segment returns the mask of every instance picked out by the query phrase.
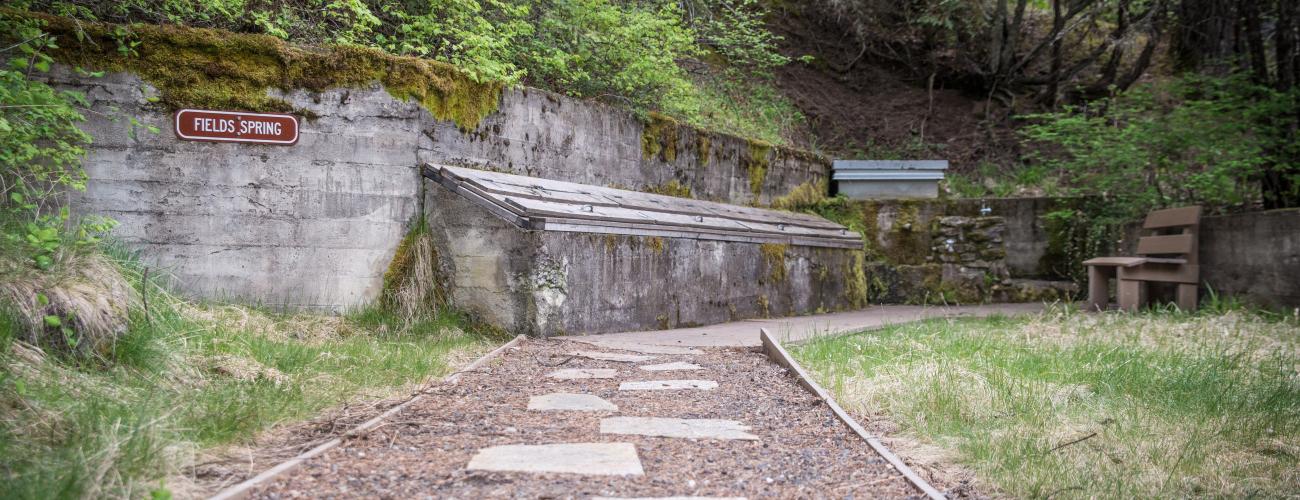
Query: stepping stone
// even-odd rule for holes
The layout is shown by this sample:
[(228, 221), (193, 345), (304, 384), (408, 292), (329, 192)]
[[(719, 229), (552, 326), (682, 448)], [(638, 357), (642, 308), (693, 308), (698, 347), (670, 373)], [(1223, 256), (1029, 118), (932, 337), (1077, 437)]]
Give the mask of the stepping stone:
[(711, 497), (689, 496), (673, 496), (671, 497), (592, 497), (591, 500), (747, 500), (747, 497)]
[(593, 351), (580, 351), (570, 354), (572, 355), (597, 360), (620, 362), (626, 362), (635, 363), (649, 361), (655, 359), (654, 356), (627, 354), (609, 353)]
[(581, 379), (610, 379), (616, 376), (617, 370), (613, 369), (598, 369), (573, 368), (569, 369), (561, 369), (545, 375), (550, 378), (566, 380)]
[(648, 417), (610, 417), (601, 420), (600, 429), (601, 434), (616, 434), (695, 439), (748, 440), (759, 440), (758, 436), (745, 432), (751, 428), (733, 420), (711, 419), (687, 419)]
[(624, 391), (647, 390), (681, 390), (688, 389), (711, 390), (717, 387), (718, 383), (714, 381), (704, 380), (654, 380), (650, 381), (636, 381), (624, 382), (620, 384), (619, 390)]
[(643, 475), (643, 469), (635, 447), (632, 443), (565, 443), (541, 445), (511, 445), (495, 446), (481, 449), (470, 461), (466, 469), (473, 470), (504, 471), (508, 472), (567, 473), (593, 475)]
[(640, 369), (650, 371), (673, 371), (696, 370), (704, 369), (701, 366), (685, 362), (673, 362), (669, 363), (639, 366)]
[(644, 344), (623, 341), (601, 340), (578, 340), (581, 342), (601, 348), (630, 351), (646, 354), (687, 355), (699, 354), (697, 350), (688, 347), (664, 345)]
[(531, 397), (528, 404), (528, 409), (544, 411), (550, 410), (569, 411), (618, 411), (617, 406), (597, 396), (586, 394), (560, 393), (554, 393)]

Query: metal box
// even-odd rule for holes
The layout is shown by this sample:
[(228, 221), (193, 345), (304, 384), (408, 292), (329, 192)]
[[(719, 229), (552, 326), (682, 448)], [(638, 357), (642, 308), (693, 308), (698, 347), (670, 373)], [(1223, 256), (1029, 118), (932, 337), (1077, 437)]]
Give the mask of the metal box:
[(917, 161), (895, 160), (834, 160), (832, 180), (835, 184), (836, 192), (851, 199), (938, 198), (938, 182), (944, 179), (944, 173), (948, 166), (948, 160), (927, 160)]

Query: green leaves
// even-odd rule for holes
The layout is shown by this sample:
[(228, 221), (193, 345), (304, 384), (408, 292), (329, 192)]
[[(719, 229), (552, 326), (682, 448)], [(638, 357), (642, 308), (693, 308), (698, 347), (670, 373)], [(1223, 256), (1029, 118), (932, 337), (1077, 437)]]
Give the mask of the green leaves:
[[(23, 247), (35, 268), (46, 270), (54, 266), (56, 253), (63, 247), (70, 217), (66, 205), (55, 198), (70, 190), (84, 190), (87, 176), (79, 163), (91, 138), (76, 126), (84, 119), (77, 107), (87, 105), (80, 93), (56, 90), (32, 75), (50, 70), (53, 60), (46, 52), (58, 47), (54, 38), (41, 30), (39, 21), (0, 13), (0, 29), (23, 41), (0, 52), (0, 57), (8, 57), (7, 69), (0, 69), (0, 177), (0, 210), (5, 219), (18, 222), (3, 226), (5, 240), (16, 243)], [(74, 237), (74, 241), (88, 241), (99, 236), (94, 227), (86, 235)]]
[(1286, 96), (1276, 95), (1239, 77), (1213, 78), (1192, 75), (1166, 82), (1137, 87), (1124, 94), (1082, 108), (1028, 117), (1031, 123), (1022, 130), (1027, 140), (1044, 145), (1060, 154), (1038, 156), (1035, 160), (1058, 171), (1076, 195), (1100, 195), (1109, 200), (1106, 214), (1118, 218), (1134, 218), (1154, 208), (1182, 204), (1199, 203), (1223, 207), (1247, 204), (1258, 196), (1257, 177), (1269, 160), (1268, 136), (1260, 127)]

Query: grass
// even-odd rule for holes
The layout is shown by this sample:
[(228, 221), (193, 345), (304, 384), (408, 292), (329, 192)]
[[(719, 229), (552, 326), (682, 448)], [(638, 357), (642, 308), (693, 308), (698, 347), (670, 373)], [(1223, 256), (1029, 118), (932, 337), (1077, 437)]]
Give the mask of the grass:
[(1294, 496), (1300, 487), (1300, 322), (1295, 317), (1271, 317), (1235, 310), (1190, 315), (1167, 312), (1085, 315), (1061, 308), (1031, 317), (935, 320), (807, 343), (794, 349), (794, 354), (845, 406), (880, 428), (893, 428), (898, 447), (939, 469), (950, 463), (956, 477), (972, 477), (984, 493), (1033, 498), (1225, 497)]
[(449, 358), (467, 358), (490, 347), (484, 335), (463, 329), (466, 322), (451, 311), (412, 321), (374, 306), (341, 316), (278, 312), (243, 306), (189, 303), (169, 295), (154, 277), (144, 286), (137, 264), (119, 252), (116, 256), (125, 280), (134, 284), (136, 294), (148, 289), (148, 312), (137, 299), (130, 310), (127, 329), (103, 356), (85, 357), (53, 349), (43, 350), (21, 340), (23, 324), (15, 314), (0, 312), (0, 498), (54, 498), (143, 497), (183, 489), (184, 471), (206, 453), (222, 447), (250, 443), (257, 435), (280, 424), (305, 420), (349, 400), (390, 397), (448, 371)]

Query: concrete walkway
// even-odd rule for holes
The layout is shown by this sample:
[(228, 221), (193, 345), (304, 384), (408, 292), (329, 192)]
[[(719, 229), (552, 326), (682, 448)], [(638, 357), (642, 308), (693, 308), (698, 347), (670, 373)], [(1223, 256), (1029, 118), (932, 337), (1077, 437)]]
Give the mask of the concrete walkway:
[(966, 306), (927, 306), (883, 305), (857, 311), (782, 318), (747, 320), (699, 327), (580, 336), (558, 337), (609, 348), (625, 348), (630, 345), (655, 346), (712, 347), (759, 346), (759, 328), (765, 328), (784, 342), (797, 342), (818, 336), (841, 334), (937, 317), (982, 317), (994, 315), (1014, 315), (1040, 312), (1045, 306), (1040, 303), (1020, 303), (1016, 304), (993, 304)]

